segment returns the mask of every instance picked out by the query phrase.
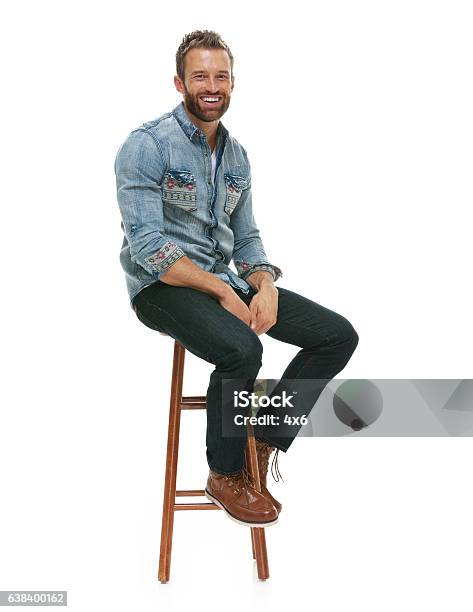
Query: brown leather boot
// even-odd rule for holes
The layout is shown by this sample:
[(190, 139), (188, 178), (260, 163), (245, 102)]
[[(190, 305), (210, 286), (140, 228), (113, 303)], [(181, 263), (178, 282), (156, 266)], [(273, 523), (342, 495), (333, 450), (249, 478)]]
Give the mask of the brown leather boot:
[(274, 478), (278, 481), (280, 475), (277, 463), (277, 460), (279, 449), (276, 449), (265, 442), (263, 442), (255, 438), (259, 472), (261, 487), (261, 491), (273, 504), (279, 514), (282, 509), (282, 505), (271, 494), (267, 488), (267, 475), (270, 456), (275, 449), (276, 453), (273, 459), (272, 468), (274, 464), (278, 478)]
[(276, 523), (278, 519), (278, 512), (268, 498), (254, 488), (252, 478), (244, 467), (239, 474), (234, 476), (220, 474), (210, 470), (205, 493), (206, 497), (222, 508), (230, 518), (240, 524), (252, 527), (266, 527)]

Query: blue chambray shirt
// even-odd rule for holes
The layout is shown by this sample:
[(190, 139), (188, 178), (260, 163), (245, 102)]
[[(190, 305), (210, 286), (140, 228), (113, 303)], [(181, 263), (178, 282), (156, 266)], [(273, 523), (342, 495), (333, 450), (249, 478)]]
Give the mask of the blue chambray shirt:
[[(217, 160), (214, 186), (211, 177), (211, 151), (204, 133), (191, 122), (182, 102), (174, 110), (133, 130), (118, 151), (115, 162), (117, 197), (122, 219), (121, 224), (124, 236), (119, 259), (125, 274), (131, 307), (134, 298), (143, 288), (159, 280), (161, 275), (184, 254), (204, 270), (213, 274), (225, 282), (248, 293), (250, 286), (244, 279), (251, 273), (258, 270), (270, 271), (275, 281), (282, 275), (281, 269), (268, 261), (252, 210), (250, 165), (245, 149), (234, 139), (220, 121), (217, 133)], [(233, 259), (238, 275), (228, 267)]]

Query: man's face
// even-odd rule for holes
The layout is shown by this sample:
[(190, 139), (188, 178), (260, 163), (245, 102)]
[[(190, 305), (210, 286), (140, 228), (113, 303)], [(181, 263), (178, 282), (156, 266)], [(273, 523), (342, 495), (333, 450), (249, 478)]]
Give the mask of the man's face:
[(206, 49), (196, 48), (191, 50), (184, 56), (184, 82), (177, 75), (174, 79), (175, 85), (178, 91), (183, 94), (185, 105), (188, 111), (203, 122), (212, 122), (218, 120), (227, 110), (229, 106), (234, 83), (231, 73), (231, 63), (227, 52), (222, 49)]

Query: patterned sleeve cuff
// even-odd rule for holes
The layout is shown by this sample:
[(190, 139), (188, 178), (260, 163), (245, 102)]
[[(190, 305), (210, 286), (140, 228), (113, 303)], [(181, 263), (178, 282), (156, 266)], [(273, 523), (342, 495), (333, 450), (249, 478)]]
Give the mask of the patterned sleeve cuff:
[(251, 264), (247, 262), (237, 261), (236, 260), (235, 265), (239, 276), (244, 280), (248, 276), (254, 272), (261, 271), (267, 271), (271, 273), (273, 277), (274, 282), (280, 278), (283, 274), (280, 268), (271, 264)]
[(184, 251), (176, 244), (171, 241), (167, 241), (159, 250), (150, 256), (146, 257), (144, 261), (148, 264), (152, 271), (156, 273), (162, 273), (167, 270), (170, 266), (183, 256), (185, 255)]

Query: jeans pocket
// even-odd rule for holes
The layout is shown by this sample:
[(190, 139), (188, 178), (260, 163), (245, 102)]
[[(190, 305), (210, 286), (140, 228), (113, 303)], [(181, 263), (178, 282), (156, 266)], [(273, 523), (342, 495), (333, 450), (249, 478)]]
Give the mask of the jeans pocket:
[(242, 191), (248, 186), (248, 178), (230, 174), (225, 174), (226, 193), (224, 211), (230, 216), (233, 212), (241, 196)]
[(197, 210), (197, 190), (195, 177), (192, 173), (184, 170), (171, 170), (165, 174), (162, 189), (162, 198), (163, 202), (167, 203), (189, 212)]

